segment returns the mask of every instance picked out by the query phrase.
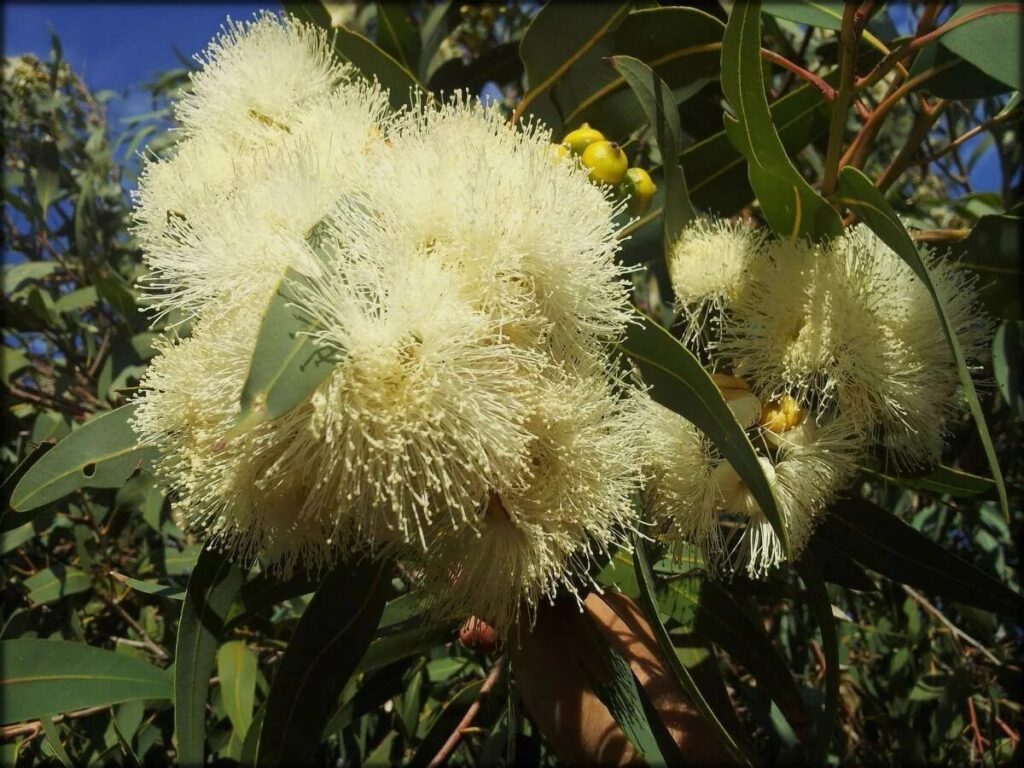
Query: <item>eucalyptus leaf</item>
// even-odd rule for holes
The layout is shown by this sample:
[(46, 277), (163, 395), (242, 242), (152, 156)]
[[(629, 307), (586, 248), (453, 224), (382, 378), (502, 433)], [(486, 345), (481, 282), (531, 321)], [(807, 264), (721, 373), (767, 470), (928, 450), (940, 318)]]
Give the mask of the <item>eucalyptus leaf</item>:
[(683, 140), (677, 105), (666, 83), (641, 61), (628, 56), (617, 56), (610, 59), (610, 63), (623, 77), (638, 99), (650, 124), (654, 128), (661, 154), (667, 161), (663, 168), (666, 187), (662, 214), (664, 247), (666, 252), (670, 251), (683, 229), (696, 215), (687, 190), (683, 169), (677, 160)]
[(247, 377), (241, 393), (240, 412), (235, 425), (227, 435), (228, 439), (245, 432), (262, 422), (279, 417), (298, 405), (313, 393), (333, 370), (334, 364), (305, 332), (311, 329), (307, 321), (292, 305), (293, 298), (292, 285), (306, 278), (289, 268), (281, 279), (263, 314)]
[(724, 115), (725, 131), (736, 148), (747, 158), (749, 178), (769, 225), (781, 237), (791, 239), (836, 236), (843, 232), (842, 222), (835, 209), (816, 192), (800, 174), (789, 158), (772, 120), (765, 92), (760, 52), (760, 2), (734, 3), (726, 28), (722, 51), (722, 89), (736, 116)]
[(867, 567), (892, 580), (943, 596), (948, 599), (1007, 616), (1019, 615), (1024, 606), (1022, 596), (970, 563), (956, 556), (890, 512), (864, 499), (851, 497), (832, 506), (816, 534)]
[(63, 497), (80, 488), (117, 488), (132, 474), (155, 459), (157, 451), (156, 446), (141, 446), (129, 422), (139, 404), (133, 403), (96, 416), (63, 439), (28, 469), (15, 488), (11, 498), (11, 508), (20, 512), (32, 510)]
[(144, 661), (80, 643), (52, 640), (17, 639), (0, 641), (0, 658), (4, 659), (0, 682), (0, 718), (5, 724), (50, 716), (78, 709), (141, 700), (170, 700), (172, 693), (171, 679), (168, 672)]
[(225, 616), (244, 580), (244, 572), (219, 551), (210, 548), (202, 550), (189, 581), (178, 625), (174, 671), (174, 729), (179, 761), (183, 765), (201, 765), (204, 761), (206, 733), (206, 710), (210, 687), (209, 680), (213, 670)]
[(324, 579), (302, 617), (278, 666), (266, 703), (259, 740), (257, 763), (268, 766), (279, 765), (285, 762), (306, 762), (318, 744), (324, 727), (342, 691), (366, 651), (384, 608), (391, 579), (390, 562), (362, 560), (356, 563), (339, 563)]
[(715, 383), (691, 352), (663, 328), (644, 316), (638, 316), (638, 322), (631, 326), (621, 347), (623, 352), (636, 363), (645, 381), (651, 388), (651, 395), (654, 400), (691, 422), (707, 435), (723, 457), (731, 464), (750, 490), (779, 539), (785, 552), (789, 553), (788, 535), (779, 513), (774, 494), (747, 434), (736, 420)]

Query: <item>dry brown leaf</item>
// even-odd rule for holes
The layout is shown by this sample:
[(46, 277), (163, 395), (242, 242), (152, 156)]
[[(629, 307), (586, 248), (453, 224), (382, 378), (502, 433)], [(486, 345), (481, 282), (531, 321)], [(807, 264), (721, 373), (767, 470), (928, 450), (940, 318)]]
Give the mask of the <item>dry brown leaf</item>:
[[(642, 765), (643, 760), (594, 691), (589, 680), (608, 680), (611, 674), (605, 665), (589, 619), (571, 602), (561, 601), (552, 606), (543, 604), (539, 607), (536, 624), (531, 631), (525, 631), (508, 643), (508, 651), (513, 663), (517, 685), (527, 711), (564, 761), (571, 764), (604, 765)], [(525, 620), (520, 626), (529, 626)]]

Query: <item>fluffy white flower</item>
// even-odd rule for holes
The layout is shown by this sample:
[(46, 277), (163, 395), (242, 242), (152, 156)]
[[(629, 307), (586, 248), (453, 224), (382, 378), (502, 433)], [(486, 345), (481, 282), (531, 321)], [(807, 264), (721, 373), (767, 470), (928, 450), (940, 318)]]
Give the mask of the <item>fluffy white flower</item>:
[(195, 57), (202, 67), (190, 75), (192, 87), (175, 106), (175, 114), (187, 135), (213, 134), (222, 140), (243, 145), (249, 143), (260, 144), (277, 139), (293, 130), (298, 116), (313, 102), (332, 90), (339, 82), (351, 74), (351, 67), (338, 63), (324, 31), (295, 19), (264, 11), (256, 15), (253, 21), (235, 22), (229, 19), (220, 36), (213, 40), (205, 52)]
[[(781, 543), (751, 492), (730, 463), (722, 458), (712, 444), (696, 427), (665, 408), (652, 404), (646, 415), (651, 443), (646, 452), (651, 481), (648, 486), (648, 503), (657, 521), (666, 526), (668, 542), (676, 544), (688, 543), (699, 547), (711, 567), (729, 572), (744, 568), (750, 577), (761, 577), (785, 560)], [(858, 432), (848, 422), (837, 420), (821, 428), (809, 416), (799, 427), (775, 436), (774, 449), (756, 439), (761, 451), (759, 462), (772, 487), (794, 555), (803, 550), (826, 505), (851, 477), (863, 444)]]
[(676, 310), (681, 314), (685, 325), (683, 341), (704, 346), (707, 342), (706, 335), (717, 331), (720, 314), (741, 294), (750, 270), (764, 243), (764, 235), (740, 221), (699, 217), (685, 227), (673, 245), (667, 259), (667, 264), (676, 300)]
[(569, 353), (581, 345), (618, 336), (629, 316), (628, 288), (614, 259), (618, 249), (613, 215), (616, 209), (607, 190), (590, 182), (585, 171), (576, 164), (554, 162), (550, 152), (550, 133), (536, 124), (513, 130), (496, 108), (488, 108), (458, 95), (441, 106), (423, 105), (400, 118), (389, 131), (390, 145), (384, 148), (373, 174), (381, 200), (398, 212), (395, 223), (412, 242), (428, 245), (469, 279), (482, 306), (508, 325), (508, 335), (532, 344), (541, 337), (553, 354)]
[(524, 471), (528, 434), (524, 426), (533, 395), (531, 381), (540, 358), (536, 353), (509, 344), (497, 322), (474, 306), (461, 276), (427, 251), (404, 246), (386, 224), (352, 210), (347, 226), (327, 237), (323, 248), (328, 252), (322, 274), (299, 291), (298, 305), (315, 321), (317, 340), (340, 357), (333, 380), (315, 396), (316, 418), (332, 462), (332, 472), (345, 504), (362, 510), (363, 525), (394, 527), (404, 537), (426, 542), (423, 528), (439, 515), (451, 524), (461, 525), (487, 497), (489, 488), (512, 482)]
[(162, 311), (176, 309), (193, 316), (211, 302), (234, 294), (237, 301), (266, 301), (267, 290), (289, 266), (305, 272), (311, 268), (304, 242), (343, 195), (354, 194), (365, 185), (371, 146), (381, 138), (380, 126), (386, 119), (386, 96), (375, 86), (348, 82), (310, 105), (306, 112), (296, 117), (294, 131), (282, 142), (239, 154), (213, 135), (187, 140), (171, 159), (148, 164), (136, 196), (135, 223), (151, 272), (143, 281), (153, 305)]
[(316, 481), (315, 458), (320, 449), (317, 437), (309, 428), (311, 409), (307, 403), (274, 422), (263, 424), (233, 440), (224, 439), (238, 413), (241, 390), (246, 377), (259, 319), (258, 310), (243, 307), (210, 323), (200, 323), (190, 338), (165, 343), (145, 374), (133, 424), (142, 441), (159, 446), (161, 456), (155, 468), (157, 478), (174, 493), (175, 514), (185, 528), (204, 532), (209, 539), (246, 562), (263, 555), (274, 568), (288, 572), (299, 559), (318, 567), (334, 557), (328, 537), (331, 510), (321, 509), (310, 518), (305, 496)]
[(635, 526), (632, 497), (638, 488), (637, 444), (639, 435), (634, 394), (622, 398), (604, 378), (566, 376), (554, 368), (541, 384), (534, 411), (527, 425), (531, 433), (528, 470), (510, 485), (494, 487), (472, 528), (454, 530), (438, 536), (424, 564), (426, 574), (425, 595), (437, 613), (457, 617), (477, 615), (504, 633), (524, 607), (531, 616), (542, 596), (552, 598), (559, 589), (575, 594), (591, 579), (588, 573), (596, 555), (606, 555), (613, 544), (628, 546), (628, 534)]
[[(929, 294), (909, 266), (865, 227), (856, 227), (824, 249), (803, 244), (776, 243), (770, 249), (770, 258), (756, 266), (749, 287), (733, 305), (733, 316), (717, 352), (730, 360), (765, 401), (786, 393), (822, 412), (838, 411), (889, 449), (898, 464), (919, 465), (937, 460), (949, 419), (960, 407), (957, 372)], [(985, 323), (978, 312), (973, 282), (959, 266), (922, 248), (920, 252), (969, 360), (983, 354)]]

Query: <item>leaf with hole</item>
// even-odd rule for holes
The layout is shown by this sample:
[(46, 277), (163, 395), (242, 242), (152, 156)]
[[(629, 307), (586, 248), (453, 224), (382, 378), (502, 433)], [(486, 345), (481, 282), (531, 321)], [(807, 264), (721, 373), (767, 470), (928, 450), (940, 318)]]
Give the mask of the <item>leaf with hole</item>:
[(61, 498), (80, 488), (116, 488), (141, 467), (146, 466), (156, 458), (157, 450), (155, 446), (141, 446), (130, 423), (138, 404), (133, 403), (94, 417), (66, 437), (36, 462), (23, 476), (15, 488), (11, 498), (11, 506), (14, 510), (22, 512), (34, 509)]

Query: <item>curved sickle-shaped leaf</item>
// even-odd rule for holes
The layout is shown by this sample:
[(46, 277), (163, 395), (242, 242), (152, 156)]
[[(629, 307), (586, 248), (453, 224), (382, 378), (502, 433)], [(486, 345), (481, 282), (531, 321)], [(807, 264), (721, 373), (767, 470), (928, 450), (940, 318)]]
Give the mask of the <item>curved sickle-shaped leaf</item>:
[(309, 329), (308, 321), (291, 305), (293, 295), (290, 286), (307, 278), (289, 268), (282, 277), (264, 312), (250, 364), (250, 369), (241, 394), (241, 405), (238, 419), (228, 434), (229, 438), (247, 431), (259, 423), (279, 417), (298, 405), (311, 395), (333, 370), (334, 360), (328, 360), (310, 337), (302, 332)]
[(882, 468), (882, 464), (875, 460), (862, 460), (860, 468), (875, 477), (885, 481), (894, 483), (902, 487), (961, 498), (981, 496), (995, 491), (995, 483), (989, 478), (977, 475), (955, 468), (941, 465), (923, 474), (899, 475), (890, 474)]
[(811, 187), (792, 163), (773, 124), (765, 92), (760, 54), (760, 2), (752, 1), (733, 5), (723, 40), (721, 76), (723, 91), (737, 118), (724, 115), (725, 130), (731, 141), (748, 160), (748, 174), (768, 223), (779, 236), (791, 239), (839, 235), (843, 232), (842, 222), (836, 210)]
[(663, 240), (666, 253), (672, 247), (682, 230), (696, 215), (690, 200), (682, 167), (678, 161), (683, 139), (677, 104), (667, 84), (643, 62), (628, 56), (615, 56), (610, 59), (611, 65), (621, 74), (635, 94), (655, 132), (662, 157), (668, 159), (664, 169), (666, 188), (663, 216)]
[(31, 510), (56, 500), (80, 488), (119, 488), (129, 476), (156, 457), (157, 449), (153, 446), (140, 446), (130, 421), (139, 403), (132, 403), (95, 417), (67, 436), (28, 469), (15, 488), (11, 498), (11, 507), (17, 511)]
[(346, 683), (355, 671), (368, 646), (382, 614), (390, 587), (392, 566), (389, 561), (362, 560), (356, 563), (343, 563), (334, 568), (322, 582), (302, 616), (279, 664), (266, 703), (257, 752), (259, 765), (272, 766), (288, 763), (304, 763), (319, 743), (324, 728)]
[(753, 764), (729, 732), (723, 725), (697, 685), (688, 669), (681, 663), (666, 629), (659, 615), (656, 601), (653, 575), (646, 555), (643, 541), (639, 536), (633, 535), (634, 567), (640, 590), (640, 597), (663, 658), (702, 716), (713, 726), (723, 745), (732, 757), (741, 764), (749, 766)]
[(868, 568), (894, 581), (907, 584), (948, 599), (1007, 616), (1018, 616), (1024, 608), (1024, 597), (970, 563), (956, 556), (890, 512), (864, 499), (851, 497), (832, 507), (815, 534)]
[(994, 480), (1004, 518), (1010, 519), (1007, 493), (996, 453), (972, 379), (959, 341), (929, 275), (927, 268), (908, 232), (882, 194), (863, 173), (852, 167), (846, 167), (840, 173), (838, 188), (839, 200), (862, 218), (878, 237), (908, 264), (925, 286), (931, 297), (956, 364), (958, 374)]
[[(931, 45), (946, 49), (961, 58), (970, 65), (1004, 86), (1000, 91), (1020, 90), (1024, 84), (1020, 66), (1022, 50), (1021, 26), (1024, 9), (1019, 2), (1006, 3), (971, 3), (962, 5), (940, 29), (950, 29)], [(922, 72), (930, 59), (923, 51), (910, 70), (912, 75)], [(933, 61), (940, 63), (948, 58), (936, 50)], [(933, 84), (928, 84), (925, 89), (933, 90)]]
[[(800, 0), (771, 0), (763, 3), (763, 10), (766, 14), (808, 25), (838, 32), (842, 26), (843, 7), (841, 3), (825, 1)], [(866, 29), (861, 32), (862, 40), (883, 54), (888, 53), (889, 49), (882, 41)]]
[(224, 625), (224, 618), (244, 580), (244, 571), (230, 562), (224, 554), (213, 549), (204, 549), (200, 554), (190, 578), (182, 608), (175, 651), (174, 678), (174, 727), (178, 758), (181, 765), (201, 765), (204, 761), (206, 710), (209, 691), (209, 679), (214, 668), (217, 648)]
[[(558, 80), (604, 36), (616, 28), (629, 12), (629, 4), (611, 2), (587, 4), (555, 0), (545, 4), (530, 23), (520, 44), (520, 57), (524, 64), (529, 88), (518, 105), (512, 118), (513, 122), (523, 115), (534, 101), (548, 93)], [(550, 106), (550, 98), (545, 99)]]
[(30, 639), (0, 640), (0, 658), (4, 659), (0, 681), (0, 722), (11, 723), (50, 716), (72, 710), (139, 700), (170, 699), (172, 694), (171, 679), (167, 671), (133, 657), (73, 642)]
[(810, 608), (821, 631), (823, 651), (826, 663), (825, 678), (825, 697), (821, 723), (818, 728), (812, 759), (813, 763), (824, 764), (837, 721), (839, 686), (839, 640), (831, 603), (824, 581), (810, 554), (806, 553), (796, 567), (807, 588)]
[(787, 532), (778, 510), (774, 494), (747, 434), (736, 420), (714, 382), (693, 354), (666, 330), (638, 312), (638, 323), (630, 327), (625, 340), (621, 345), (623, 352), (637, 364), (645, 382), (650, 386), (653, 399), (694, 424), (711, 439), (720, 453), (733, 467), (750, 490), (779, 539), (788, 558), (790, 551)]
[(753, 674), (759, 687), (764, 687), (799, 736), (804, 730), (804, 713), (799, 691), (789, 669), (788, 663), (772, 642), (761, 623), (751, 618), (721, 584), (706, 579), (701, 586), (694, 630), (716, 644)]

